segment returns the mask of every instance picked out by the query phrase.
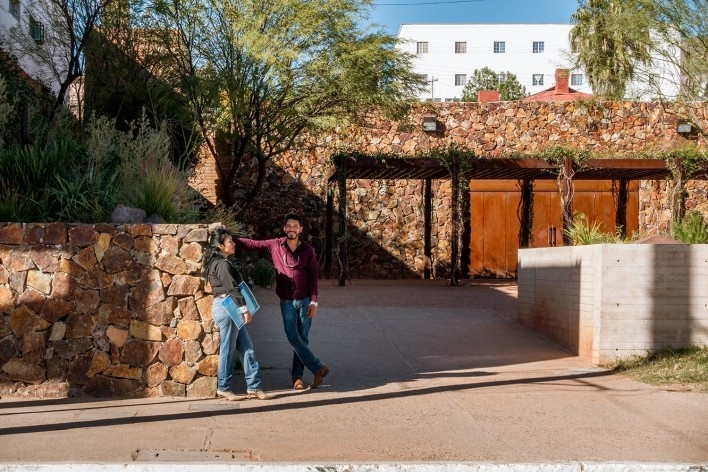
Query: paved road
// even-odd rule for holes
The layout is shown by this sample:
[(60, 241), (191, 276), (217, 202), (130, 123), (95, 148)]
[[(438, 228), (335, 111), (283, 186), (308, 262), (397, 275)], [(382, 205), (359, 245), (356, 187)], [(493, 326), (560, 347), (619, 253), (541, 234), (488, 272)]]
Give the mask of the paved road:
[(516, 322), (516, 285), (503, 282), (467, 282), (461, 287), (450, 287), (446, 281), (354, 281), (344, 288), (326, 280), (321, 282), (320, 309), (311, 332), (311, 348), (332, 368), (321, 389), (296, 393), (289, 389), (291, 353), (283, 333), (274, 292), (257, 289), (263, 308), (249, 328), (262, 369), (265, 388), (278, 394), (273, 401), (228, 402), (215, 399), (152, 398), (99, 401), (90, 399), (40, 400), (7, 397), (0, 400), (0, 472), (52, 469), (80, 470), (80, 463), (94, 471), (96, 464), (127, 464), (149, 470), (186, 470), (201, 470), (198, 464), (213, 463), (208, 470), (315, 470), (353, 470), (350, 464), (360, 464), (359, 470), (501, 470), (688, 470), (708, 472), (708, 394), (665, 391), (598, 369)]

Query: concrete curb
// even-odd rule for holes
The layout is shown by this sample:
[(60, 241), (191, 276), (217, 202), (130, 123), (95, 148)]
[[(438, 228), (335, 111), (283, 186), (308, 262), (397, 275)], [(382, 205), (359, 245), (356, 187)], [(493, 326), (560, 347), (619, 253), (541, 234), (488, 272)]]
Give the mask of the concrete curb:
[(503, 472), (660, 472), (708, 472), (708, 464), (658, 463), (616, 462), (573, 462), (551, 463), (418, 463), (360, 463), (284, 464), (275, 463), (265, 464), (250, 464), (241, 463), (221, 464), (217, 463), (199, 464), (151, 463), (110, 464), (93, 463), (73, 464), (8, 464), (0, 465), (0, 472), (221, 472)]

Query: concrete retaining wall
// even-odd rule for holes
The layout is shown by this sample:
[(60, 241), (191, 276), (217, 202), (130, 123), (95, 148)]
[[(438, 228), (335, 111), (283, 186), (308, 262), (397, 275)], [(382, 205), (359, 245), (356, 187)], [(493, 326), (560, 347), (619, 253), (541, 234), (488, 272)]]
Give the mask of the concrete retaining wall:
[(708, 245), (683, 245), (605, 244), (598, 245), (529, 249), (519, 249), (518, 274), (519, 321), (536, 330), (575, 353), (599, 365), (669, 347), (685, 347), (691, 344), (708, 344), (708, 263)]

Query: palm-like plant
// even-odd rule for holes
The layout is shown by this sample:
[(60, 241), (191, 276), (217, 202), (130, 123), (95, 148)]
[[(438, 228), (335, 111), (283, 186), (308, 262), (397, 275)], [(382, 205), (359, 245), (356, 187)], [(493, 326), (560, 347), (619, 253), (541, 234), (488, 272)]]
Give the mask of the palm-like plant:
[(651, 39), (647, 11), (642, 4), (645, 0), (582, 0), (578, 9), (571, 17), (574, 26), (570, 34), (571, 51), (575, 54), (577, 64), (584, 68), (594, 93), (610, 99), (622, 99), (628, 82), (632, 79), (637, 63), (651, 63)]

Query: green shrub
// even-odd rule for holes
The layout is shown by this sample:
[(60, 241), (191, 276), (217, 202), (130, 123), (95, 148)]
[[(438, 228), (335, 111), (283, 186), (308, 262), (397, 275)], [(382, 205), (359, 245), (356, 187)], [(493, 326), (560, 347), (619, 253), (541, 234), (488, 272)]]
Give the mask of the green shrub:
[(264, 287), (271, 287), (275, 282), (276, 272), (270, 260), (262, 258), (256, 260), (253, 266), (253, 280), (255, 284)]
[(71, 164), (72, 157), (76, 152), (75, 147), (66, 140), (61, 140), (44, 149), (39, 145), (34, 145), (23, 148), (16, 147), (0, 153), (0, 177), (8, 179), (19, 190), (29, 193), (46, 187), (55, 176), (64, 173)]
[(674, 238), (688, 244), (708, 244), (708, 221), (697, 211), (690, 212), (681, 220), (672, 222), (672, 230)]
[(242, 268), (242, 275), (247, 282), (263, 287), (272, 287), (275, 282), (276, 272), (270, 260), (270, 259), (258, 256), (253, 260), (251, 259), (251, 255), (247, 253), (241, 257), (240, 267)]
[(170, 135), (164, 127), (152, 128), (145, 117), (124, 132), (117, 129), (115, 120), (93, 117), (79, 129), (80, 124), (67, 113), (56, 113), (49, 121), (37, 106), (30, 106), (31, 137), (33, 144), (21, 145), (16, 138), (2, 140), (2, 135), (18, 135), (17, 130), (8, 133), (5, 126), (15, 122), (14, 95), (10, 96), (6, 80), (0, 74), (0, 176), (0, 219), (7, 221), (39, 221), (96, 222), (107, 221), (118, 202), (144, 209), (149, 214), (157, 214), (166, 222), (191, 222), (199, 220), (198, 194), (187, 185), (187, 176), (173, 165)]
[(569, 228), (565, 232), (566, 236), (570, 239), (572, 245), (583, 245), (598, 244), (617, 243), (622, 242), (619, 232), (615, 234), (603, 233), (600, 229), (600, 223), (597, 221), (591, 224), (583, 213), (576, 213)]
[(196, 203), (196, 195), (186, 184), (184, 175), (172, 167), (164, 170), (153, 168), (147, 168), (142, 176), (135, 185), (135, 191), (128, 200), (130, 205), (143, 209), (149, 215), (157, 214), (167, 222), (181, 222), (196, 221), (198, 214)]
[(0, 222), (26, 222), (31, 221), (35, 212), (33, 208), (33, 202), (20, 193), (16, 188), (10, 186), (6, 179), (0, 179)]
[(118, 143), (121, 169), (120, 167), (121, 198), (130, 205), (145, 210), (148, 215), (157, 214), (166, 222), (180, 222), (195, 221), (198, 217), (197, 194), (187, 184), (187, 175), (179, 171), (170, 159), (170, 136), (164, 128), (159, 129), (151, 128), (146, 118), (142, 118), (138, 123), (134, 123), (128, 132), (119, 134)]
[(106, 217), (106, 210), (102, 205), (100, 194), (97, 194), (96, 189), (90, 185), (90, 178), (87, 174), (83, 176), (75, 175), (66, 179), (60, 176), (56, 176), (55, 183), (49, 191), (56, 206), (52, 216), (60, 221), (67, 222), (96, 222), (105, 221)]
[[(9, 120), (14, 107), (14, 102), (10, 100), (10, 98), (7, 92), (7, 85), (5, 79), (0, 75), (0, 130), (5, 130), (7, 124)], [(4, 140), (2, 135), (0, 132), (0, 150), (4, 144)]]

